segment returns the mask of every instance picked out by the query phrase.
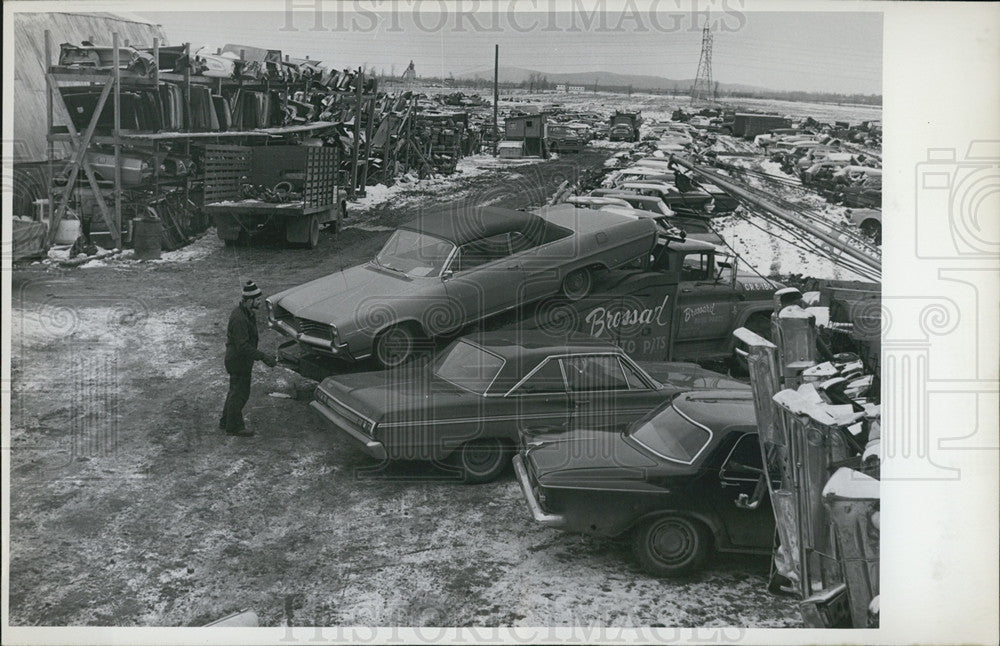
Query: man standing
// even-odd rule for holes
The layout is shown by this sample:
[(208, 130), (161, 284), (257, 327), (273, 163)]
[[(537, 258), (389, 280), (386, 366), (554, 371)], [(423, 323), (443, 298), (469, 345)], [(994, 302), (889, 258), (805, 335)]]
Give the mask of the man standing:
[(231, 313), (228, 322), (225, 361), (225, 366), (230, 378), (230, 384), (219, 427), (229, 435), (244, 436), (251, 436), (255, 433), (245, 428), (242, 411), (250, 396), (251, 376), (254, 361), (259, 360), (271, 367), (276, 365), (275, 358), (258, 350), (258, 335), (255, 314), (262, 300), (262, 292), (253, 281), (248, 280), (242, 288), (242, 298), (240, 303)]

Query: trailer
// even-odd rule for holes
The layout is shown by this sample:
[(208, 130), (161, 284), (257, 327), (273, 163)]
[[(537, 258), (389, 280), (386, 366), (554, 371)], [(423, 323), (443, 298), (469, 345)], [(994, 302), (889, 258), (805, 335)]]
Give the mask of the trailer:
[(313, 248), (318, 244), (320, 227), (329, 223), (335, 231), (339, 228), (341, 215), (339, 191), (336, 180), (338, 162), (336, 149), (331, 147), (288, 145), (264, 146), (236, 146), (208, 145), (205, 152), (204, 212), (213, 217), (218, 236), (229, 246), (250, 240), (250, 236), (267, 231), (278, 232), (291, 245)]
[(733, 116), (730, 135), (752, 140), (757, 135), (764, 134), (776, 129), (789, 128), (791, 124), (791, 119), (777, 115), (742, 113), (738, 113)]

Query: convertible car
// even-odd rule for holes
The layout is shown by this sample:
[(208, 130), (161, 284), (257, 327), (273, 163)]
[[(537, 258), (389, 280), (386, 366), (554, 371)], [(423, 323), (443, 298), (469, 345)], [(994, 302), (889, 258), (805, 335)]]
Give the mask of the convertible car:
[(625, 433), (611, 433), (582, 425), (571, 432), (530, 437), (521, 453), (513, 458), (514, 468), (534, 520), (562, 530), (605, 536), (631, 535), (636, 557), (646, 570), (659, 577), (693, 572), (701, 566), (711, 548), (724, 552), (770, 553), (773, 547), (775, 522), (762, 475), (762, 460), (750, 390), (688, 391), (632, 424)]
[(274, 295), (267, 300), (269, 327), (296, 340), (304, 350), (355, 362), (373, 355), (380, 367), (396, 367), (412, 358), (420, 341), (455, 334), (468, 325), (558, 293), (571, 300), (583, 299), (591, 290), (595, 272), (613, 269), (650, 254), (657, 240), (654, 221), (586, 210), (563, 204), (530, 213), (490, 207), (426, 215), (396, 230), (372, 261), (304, 284)]
[(688, 363), (646, 364), (682, 385), (656, 380), (615, 345), (588, 337), (573, 337), (563, 346), (546, 345), (547, 338), (538, 332), (488, 332), (455, 340), (434, 362), (419, 370), (414, 363), (394, 370), (331, 376), (318, 386), (312, 406), (326, 420), (355, 441), (373, 458), (431, 461), (457, 468), (467, 483), (492, 481), (505, 469), (521, 428), (556, 432), (579, 426), (619, 431), (686, 388), (716, 386), (724, 377)]

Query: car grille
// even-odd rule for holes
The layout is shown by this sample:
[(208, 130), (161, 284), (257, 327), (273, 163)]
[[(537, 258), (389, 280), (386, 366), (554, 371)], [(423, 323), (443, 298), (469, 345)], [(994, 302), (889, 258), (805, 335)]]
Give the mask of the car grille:
[(321, 403), (352, 424), (357, 428), (370, 435), (374, 431), (375, 421), (357, 413), (331, 396), (321, 389), (317, 389), (317, 398)]
[(328, 341), (332, 341), (332, 328), (327, 324), (297, 317), (293, 320), (293, 324), (297, 332)]

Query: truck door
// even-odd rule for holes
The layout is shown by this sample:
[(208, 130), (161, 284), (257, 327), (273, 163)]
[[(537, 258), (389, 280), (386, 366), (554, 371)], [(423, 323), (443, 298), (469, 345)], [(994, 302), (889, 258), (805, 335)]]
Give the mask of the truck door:
[(674, 312), (675, 340), (679, 343), (705, 342), (717, 340), (727, 341), (733, 325), (738, 297), (728, 277), (720, 276), (716, 269), (713, 252), (694, 252), (686, 255), (683, 260), (677, 305)]

